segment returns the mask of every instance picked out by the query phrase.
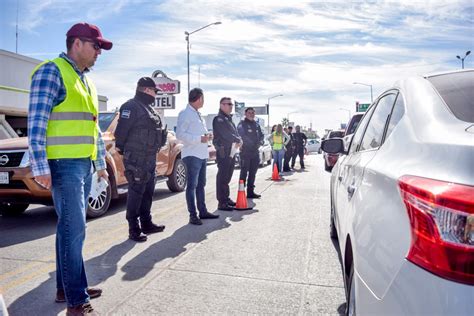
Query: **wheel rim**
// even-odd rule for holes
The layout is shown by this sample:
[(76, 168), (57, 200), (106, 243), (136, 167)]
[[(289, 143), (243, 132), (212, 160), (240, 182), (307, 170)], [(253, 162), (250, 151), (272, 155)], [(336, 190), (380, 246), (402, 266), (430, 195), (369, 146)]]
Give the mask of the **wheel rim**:
[[(95, 198), (89, 197), (89, 206), (92, 211), (100, 211), (104, 206), (107, 200), (107, 188), (106, 188)], [(93, 185), (97, 185), (94, 182), (96, 181), (93, 181)]]
[(177, 182), (180, 187), (184, 187), (186, 180), (186, 171), (184, 165), (181, 163), (180, 162), (177, 166), (176, 176), (177, 178)]

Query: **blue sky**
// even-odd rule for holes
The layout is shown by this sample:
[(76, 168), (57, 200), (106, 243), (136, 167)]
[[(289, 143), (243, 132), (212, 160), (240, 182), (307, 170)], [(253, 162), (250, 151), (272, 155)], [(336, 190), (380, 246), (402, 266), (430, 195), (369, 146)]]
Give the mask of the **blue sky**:
[[(84, 21), (98, 25), (104, 36), (114, 42), (113, 50), (102, 52), (91, 74), (101, 94), (109, 97), (109, 109), (119, 106), (132, 96), (137, 79), (160, 69), (170, 77), (181, 81), (181, 94), (177, 96), (177, 111), (166, 111), (166, 115), (174, 115), (186, 105), (186, 44), (183, 31), (192, 31), (213, 22), (222, 21), (222, 25), (216, 25), (191, 35), (191, 87), (200, 85), (205, 92), (204, 113), (216, 113), (220, 97), (229, 96), (250, 106), (264, 106), (268, 97), (280, 94), (284, 96), (271, 99), (271, 123), (275, 123), (290, 113), (290, 120), (316, 129), (335, 128), (347, 120), (348, 112), (339, 109), (344, 108), (354, 111), (355, 101), (370, 102), (370, 87), (351, 84), (355, 81), (373, 85), (374, 98), (398, 79), (410, 76), (461, 68), (456, 56), (474, 49), (474, 0), (444, 1), (322, 1), (242, 0), (238, 1), (186, 0), (153, 1), (129, 0), (104, 1), (38, 0), (0, 0), (0, 48), (15, 52), (15, 31), (17, 4), (19, 8), (19, 34), (18, 53), (40, 59), (52, 59), (65, 49), (65, 34), (73, 23)], [(474, 55), (465, 59), (465, 68), (474, 68)]]

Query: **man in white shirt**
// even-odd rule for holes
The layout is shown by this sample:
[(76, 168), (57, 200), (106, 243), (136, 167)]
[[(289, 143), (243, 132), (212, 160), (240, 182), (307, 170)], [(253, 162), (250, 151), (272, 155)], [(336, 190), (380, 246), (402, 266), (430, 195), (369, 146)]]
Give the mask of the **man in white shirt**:
[[(183, 161), (186, 165), (187, 175), (186, 200), (190, 218), (189, 223), (195, 225), (202, 225), (201, 219), (211, 219), (218, 218), (220, 215), (215, 215), (208, 212), (205, 202), (205, 196), (206, 174), (207, 160), (209, 156), (208, 151), (208, 141), (212, 140), (212, 135), (208, 131), (205, 123), (198, 110), (203, 107), (204, 101), (203, 91), (199, 88), (194, 88), (189, 93), (189, 103), (184, 110), (179, 113), (177, 124), (177, 137), (184, 145), (182, 152)], [(196, 205), (195, 200), (197, 200), (197, 208), (199, 212), (199, 218), (196, 211)]]

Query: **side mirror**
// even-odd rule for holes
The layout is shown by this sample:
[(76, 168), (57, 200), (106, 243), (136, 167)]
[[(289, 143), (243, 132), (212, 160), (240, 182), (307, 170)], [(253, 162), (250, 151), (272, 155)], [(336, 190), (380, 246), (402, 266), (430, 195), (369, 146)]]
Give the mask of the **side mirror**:
[(321, 142), (321, 148), (324, 152), (332, 154), (337, 154), (341, 153), (344, 154), (348, 153), (344, 150), (344, 142), (342, 138), (330, 138), (332, 139), (327, 139)]

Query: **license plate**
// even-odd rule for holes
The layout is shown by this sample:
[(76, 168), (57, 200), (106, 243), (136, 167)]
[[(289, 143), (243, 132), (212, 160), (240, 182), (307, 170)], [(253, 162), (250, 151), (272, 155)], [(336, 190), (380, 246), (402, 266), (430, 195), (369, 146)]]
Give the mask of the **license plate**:
[(9, 173), (7, 172), (0, 172), (0, 184), (9, 184)]

